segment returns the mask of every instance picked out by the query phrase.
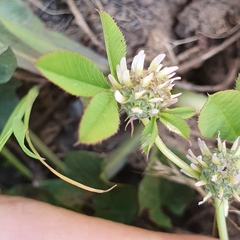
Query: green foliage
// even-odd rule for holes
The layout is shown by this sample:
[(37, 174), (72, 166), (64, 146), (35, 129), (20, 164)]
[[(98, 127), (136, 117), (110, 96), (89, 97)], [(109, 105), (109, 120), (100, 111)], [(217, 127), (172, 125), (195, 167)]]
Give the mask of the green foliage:
[(66, 166), (66, 174), (71, 178), (75, 179), (75, 180), (91, 186), (95, 188), (99, 188), (106, 187), (105, 183), (101, 182), (100, 175), (102, 167), (103, 157), (93, 152), (81, 151), (68, 151), (64, 157), (64, 162)]
[[(89, 204), (89, 201), (86, 202), (86, 191), (82, 190), (58, 180), (49, 180), (41, 182), (40, 187), (49, 192), (55, 199), (59, 205), (67, 206), (67, 207), (76, 211), (83, 211), (83, 207), (86, 206), (93, 211), (95, 216), (115, 221), (126, 223), (130, 223), (137, 212), (137, 192), (134, 187), (127, 185), (122, 185), (105, 194), (92, 194), (92, 200)], [(109, 187), (100, 177), (102, 170), (104, 159), (96, 153), (83, 151), (70, 151), (65, 155), (64, 160), (66, 167), (66, 175), (78, 181), (95, 188), (107, 188)]]
[[(45, 180), (41, 182), (40, 182), (38, 190), (47, 192), (48, 194), (55, 201), (52, 201), (54, 205), (66, 207), (67, 208), (78, 212), (82, 212), (82, 207), (83, 209), (84, 204), (86, 204), (85, 196), (85, 192), (83, 189), (79, 188), (59, 179), (48, 179), (50, 180)], [(49, 202), (49, 199), (47, 199), (47, 202)]]
[(188, 186), (169, 181), (165, 179), (162, 179), (161, 182), (160, 190), (161, 194), (161, 201), (163, 206), (167, 208), (174, 214), (178, 216), (182, 215), (184, 212), (187, 206), (193, 198), (194, 194), (194, 190), (190, 189)]
[[(111, 92), (109, 92), (110, 86), (106, 79), (100, 71), (91, 61), (84, 57), (75, 53), (59, 51), (47, 54), (39, 59), (36, 64), (41, 73), (47, 77), (52, 82), (72, 95), (86, 97), (93, 97), (83, 116), (80, 126), (79, 138), (81, 143), (89, 144), (93, 144), (101, 141), (111, 136), (117, 132), (119, 123), (118, 109), (117, 104)], [(103, 12), (100, 12), (100, 16), (102, 23), (106, 47), (109, 60), (111, 71), (116, 73), (116, 65), (120, 63), (120, 59), (125, 55), (126, 49), (125, 41), (121, 32), (111, 17), (107, 14)]]
[(190, 118), (195, 114), (195, 110), (194, 109), (190, 107), (185, 106), (183, 107), (179, 107), (170, 109), (166, 109), (161, 112), (166, 113), (167, 113), (176, 115), (184, 119), (186, 119)]
[(62, 51), (47, 54), (42, 57), (37, 61), (36, 65), (40, 72), (48, 78), (52, 82), (64, 90), (73, 95), (78, 96), (87, 97), (91, 97), (100, 92), (106, 91), (111, 87), (103, 75), (100, 71), (91, 61), (84, 57), (78, 54), (70, 52)]
[(136, 216), (138, 207), (137, 202), (138, 202), (137, 195), (137, 190), (135, 187), (128, 185), (119, 185), (118, 187), (114, 189), (110, 192), (106, 194), (99, 195), (95, 195), (94, 200), (95, 207), (96, 211), (94, 215), (94, 216), (103, 218), (114, 221), (121, 222), (126, 224), (130, 224), (134, 217)]
[(200, 131), (203, 136), (207, 138), (211, 138), (216, 137), (219, 131), (222, 139), (231, 140), (235, 140), (240, 134), (240, 109), (239, 105), (240, 101), (240, 92), (236, 90), (229, 90), (227, 91), (219, 92), (209, 96), (209, 97), (200, 114), (198, 124)]
[(188, 139), (190, 133), (190, 129), (186, 122), (180, 117), (178, 116), (180, 115), (175, 115), (170, 113), (162, 112), (160, 116), (160, 120), (170, 131), (174, 132), (183, 137), (186, 139)]
[[(137, 192), (135, 188), (131, 186), (122, 185), (105, 194), (94, 194), (93, 198), (93, 202), (92, 206), (95, 211), (95, 216), (101, 217), (115, 221), (119, 221), (125, 223), (130, 223), (130, 222), (136, 214), (137, 210), (136, 201), (137, 203)], [(85, 184), (97, 188), (104, 188), (104, 189), (109, 187), (106, 183), (101, 180), (100, 176), (102, 171), (103, 163), (104, 159), (97, 154), (88, 152), (80, 151), (73, 151), (67, 153), (64, 159), (66, 166), (67, 170), (66, 174), (70, 177), (84, 183)]]
[(238, 77), (236, 81), (236, 90), (240, 91), (240, 74), (238, 74)]
[(18, 101), (18, 99), (15, 93), (16, 89), (20, 85), (19, 81), (15, 80), (16, 79), (11, 79), (10, 81), (0, 86), (0, 123), (0, 132), (1, 132), (8, 119), (15, 107)]
[[(27, 96), (21, 99), (21, 100), (15, 108), (8, 120), (0, 136), (0, 150), (1, 150), (11, 135), (13, 133), (22, 149), (27, 155), (34, 158), (39, 159), (39, 156), (37, 156), (28, 149), (25, 145), (25, 140), (27, 133), (28, 135), (29, 116), (31, 109), (32, 106), (35, 100), (38, 95), (38, 89), (37, 87), (33, 87), (29, 92)], [(22, 119), (24, 117), (25, 114), (24, 123)]]
[(126, 52), (126, 45), (124, 37), (122, 33), (110, 15), (105, 12), (100, 11), (99, 13), (102, 24), (105, 43), (108, 59), (110, 67), (111, 74), (117, 79), (116, 68), (116, 66), (120, 64), (120, 62), (121, 58), (125, 56)]
[(146, 175), (141, 182), (139, 188), (139, 195), (140, 213), (144, 211), (144, 210), (148, 210), (149, 215), (152, 220), (162, 227), (170, 229), (171, 225), (171, 221), (169, 216), (164, 213), (163, 209), (166, 208), (174, 214), (179, 215), (183, 214), (184, 211), (189, 202), (191, 201), (194, 193), (191, 189), (184, 185), (168, 181), (169, 180), (162, 179), (148, 175)]
[(158, 133), (158, 129), (156, 121), (156, 118), (152, 118), (149, 122), (144, 129), (143, 133), (142, 131), (141, 143), (141, 147), (142, 151), (146, 154), (148, 154), (154, 143)]
[(160, 182), (158, 178), (146, 175), (141, 182), (139, 188), (139, 195), (140, 213), (144, 211), (144, 210), (148, 210), (150, 218), (157, 224), (165, 228), (169, 228), (171, 227), (171, 223), (170, 219), (163, 211), (160, 207), (161, 205), (160, 184)]
[(112, 93), (103, 92), (96, 95), (91, 101), (85, 112), (80, 125), (79, 135), (80, 137), (80, 142), (87, 144), (91, 144), (96, 143), (105, 139), (111, 136), (117, 132), (119, 124), (119, 117), (117, 104), (114, 98)]
[(45, 27), (42, 21), (34, 15), (30, 9), (20, 0), (0, 0), (0, 42), (12, 48), (16, 55), (20, 67), (33, 72), (37, 72), (32, 63), (40, 56), (40, 55), (49, 51), (60, 50), (67, 50), (79, 53), (90, 59), (104, 72), (108, 72), (108, 65), (106, 59), (97, 54), (91, 50), (57, 32), (49, 30)]
[(14, 54), (10, 47), (6, 46), (4, 46), (0, 41), (0, 84), (8, 82), (11, 78), (17, 66), (17, 62)]
[(24, 115), (24, 110), (26, 99), (26, 97), (25, 97), (23, 98), (22, 98), (20, 102), (19, 102), (10, 116), (1, 133), (0, 138), (0, 151), (1, 151), (3, 147), (13, 132), (13, 126), (16, 115), (17, 116), (19, 117)]

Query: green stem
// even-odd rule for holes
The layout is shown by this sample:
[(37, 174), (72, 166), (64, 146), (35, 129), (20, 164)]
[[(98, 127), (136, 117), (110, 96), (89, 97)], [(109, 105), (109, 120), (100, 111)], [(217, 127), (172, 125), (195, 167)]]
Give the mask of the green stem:
[(2, 152), (1, 150), (1, 155), (5, 157), (15, 168), (19, 170), (22, 174), (23, 175), (30, 180), (34, 179), (33, 178), (32, 172), (24, 165), (9, 151), (7, 147), (3, 147)]
[(226, 223), (226, 219), (225, 214), (223, 201), (217, 198), (214, 198), (215, 204), (216, 217), (218, 229), (219, 236), (221, 240), (227, 240), (229, 239), (228, 234)]
[[(193, 177), (195, 177), (197, 180), (199, 176), (199, 173), (195, 171), (186, 163), (176, 155), (169, 149), (167, 147), (163, 142), (161, 138), (158, 136), (157, 135), (155, 142), (156, 145), (161, 152), (170, 160), (180, 168)], [(141, 120), (142, 122), (145, 126), (149, 123), (149, 119), (146, 118)]]
[(31, 131), (30, 132), (30, 137), (34, 146), (36, 147), (36, 149), (40, 151), (44, 157), (45, 157), (52, 163), (60, 170), (64, 172), (65, 170), (65, 166), (62, 160), (59, 159), (38, 137)]
[(104, 175), (107, 179), (111, 179), (124, 165), (127, 160), (126, 156), (130, 154), (133, 150), (139, 146), (139, 143), (142, 130), (142, 126), (140, 124), (134, 132), (133, 136), (128, 138), (128, 139), (121, 144), (118, 148), (111, 153), (110, 153), (106, 159), (106, 164), (104, 168)]

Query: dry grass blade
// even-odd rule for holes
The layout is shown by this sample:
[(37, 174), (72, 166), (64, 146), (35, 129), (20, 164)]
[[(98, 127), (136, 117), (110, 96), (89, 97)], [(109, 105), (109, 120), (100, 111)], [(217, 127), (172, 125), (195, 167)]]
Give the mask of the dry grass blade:
[(74, 2), (73, 0), (66, 0), (67, 3), (71, 11), (75, 18), (77, 24), (89, 37), (92, 42), (101, 49), (103, 49), (103, 48), (102, 44), (98, 41), (94, 34), (88, 26), (80, 12), (78, 11), (77, 7)]

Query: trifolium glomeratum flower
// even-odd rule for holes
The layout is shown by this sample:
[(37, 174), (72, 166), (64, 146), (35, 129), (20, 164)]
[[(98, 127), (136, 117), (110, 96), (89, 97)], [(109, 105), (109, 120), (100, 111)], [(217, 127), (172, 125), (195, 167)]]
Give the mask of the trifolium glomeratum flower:
[(129, 118), (134, 120), (135, 119), (149, 118), (157, 115), (164, 109), (177, 102), (177, 97), (182, 94), (180, 93), (173, 95), (171, 91), (174, 85), (173, 82), (180, 79), (180, 77), (173, 78), (178, 67), (176, 66), (163, 68), (161, 63), (165, 56), (165, 54), (161, 54), (154, 58), (147, 70), (144, 69), (144, 65), (145, 55), (142, 49), (133, 59), (130, 71), (127, 67), (125, 56), (123, 57), (116, 69), (117, 75), (117, 80), (110, 73), (108, 77), (114, 90), (114, 94), (116, 101), (120, 103), (122, 108), (127, 112)]
[(202, 201), (198, 203), (201, 204), (207, 201), (211, 197), (217, 198), (221, 200), (224, 205), (225, 215), (226, 217), (228, 213), (229, 201), (234, 198), (240, 201), (240, 138), (238, 137), (235, 141), (230, 149), (227, 148), (225, 141), (222, 142), (219, 134), (217, 139), (218, 147), (210, 151), (204, 141), (198, 139), (198, 144), (202, 155), (195, 156), (191, 150), (188, 150), (187, 158), (191, 161), (191, 168), (200, 173), (199, 181), (194, 185), (199, 186), (204, 186), (206, 193), (206, 195)]

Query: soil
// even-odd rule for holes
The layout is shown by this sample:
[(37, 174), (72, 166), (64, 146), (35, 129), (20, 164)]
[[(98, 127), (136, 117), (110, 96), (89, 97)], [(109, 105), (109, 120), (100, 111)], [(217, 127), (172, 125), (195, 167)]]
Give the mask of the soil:
[[(102, 9), (112, 15), (122, 30), (127, 42), (127, 57), (129, 64), (140, 49), (145, 49), (147, 65), (158, 53), (166, 53), (167, 57), (164, 64), (180, 66), (178, 73), (183, 79), (176, 84), (180, 88), (205, 94), (233, 88), (240, 68), (240, 0), (121, 0), (117, 1), (109, 0), (74, 0), (76, 6), (95, 38), (85, 29), (79, 27), (75, 18), (64, 0), (23, 0), (27, 5), (43, 20), (48, 28), (59, 31), (99, 53), (105, 57), (105, 52), (101, 25), (96, 9)], [(77, 139), (76, 134), (79, 120), (84, 109), (80, 100), (67, 95), (51, 84), (47, 84), (43, 88), (33, 114), (32, 128), (49, 147), (61, 157), (68, 149), (77, 149), (73, 147)], [(195, 232), (211, 235), (212, 223), (214, 215), (214, 211), (210, 204), (198, 206), (199, 197), (198, 194), (188, 208), (180, 223), (176, 222), (177, 226)], [(78, 149), (93, 150), (97, 152), (107, 152), (114, 148), (130, 132), (124, 132), (124, 125), (119, 133), (110, 140), (95, 146), (78, 146)], [(190, 146), (188, 142), (161, 128), (161, 134), (166, 142), (184, 154)], [(231, 240), (240, 239), (239, 229), (230, 222), (240, 225), (237, 213), (230, 213), (228, 223)], [(143, 156), (137, 157), (135, 153), (129, 160), (128, 166), (132, 169), (140, 169), (144, 171), (146, 164)], [(201, 137), (197, 128), (197, 118), (189, 120), (192, 130), (191, 143), (194, 147), (197, 138)], [(147, 221), (138, 219), (135, 225), (150, 228)], [(37, 178), (41, 179), (45, 172), (37, 167), (36, 173), (40, 171)], [(240, 205), (233, 201), (231, 209), (239, 209)], [(65, 9), (68, 14), (56, 14)]]

